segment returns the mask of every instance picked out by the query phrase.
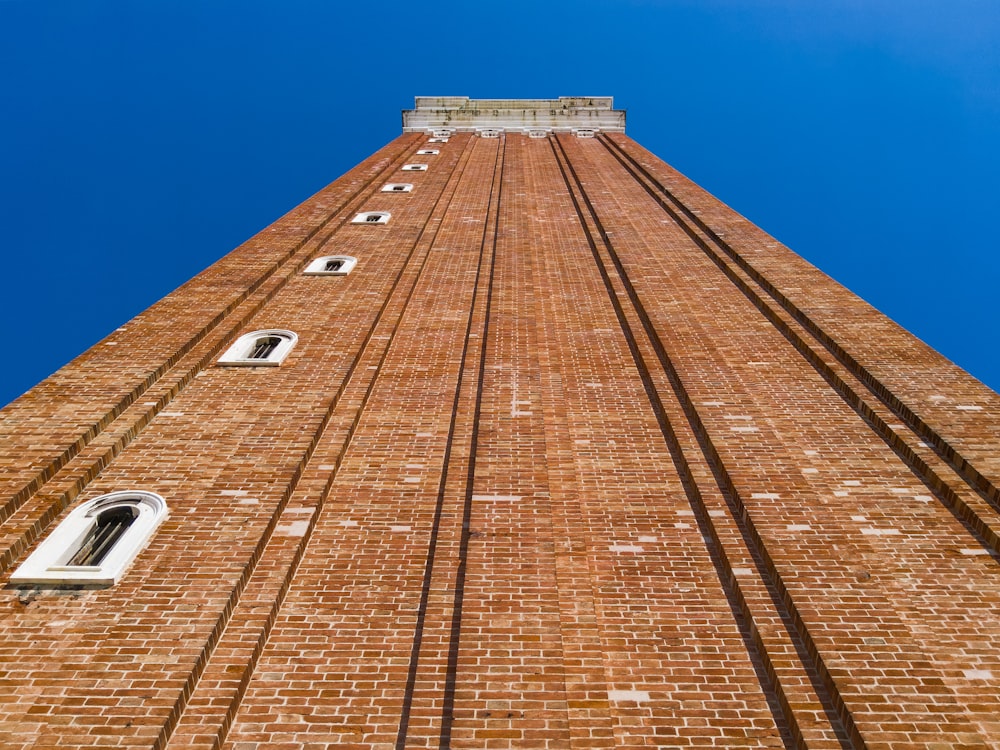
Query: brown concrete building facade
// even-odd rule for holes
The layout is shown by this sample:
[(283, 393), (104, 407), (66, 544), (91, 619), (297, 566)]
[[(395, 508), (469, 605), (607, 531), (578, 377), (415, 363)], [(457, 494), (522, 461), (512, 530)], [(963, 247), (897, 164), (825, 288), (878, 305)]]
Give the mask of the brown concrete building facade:
[[(607, 98), (472, 101), (453, 97), (418, 99), (401, 136), (0, 412), (0, 567), (5, 577), (0, 634), (0, 747), (270, 750), (337, 748), (1000, 748), (1000, 397), (625, 136), (624, 117)], [(113, 585), (73, 580), (103, 565), (66, 527), (70, 512), (115, 492), (160, 498), (166, 510)], [(35, 583), (24, 565), (60, 529), (74, 541), (41, 565), (54, 579)], [(112, 553), (130, 543), (128, 519), (120, 532), (107, 525)]]

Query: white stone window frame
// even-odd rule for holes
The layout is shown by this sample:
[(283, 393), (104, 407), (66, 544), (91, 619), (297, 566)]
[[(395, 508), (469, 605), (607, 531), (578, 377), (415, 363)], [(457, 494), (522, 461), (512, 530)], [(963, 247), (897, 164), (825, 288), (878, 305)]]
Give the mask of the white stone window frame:
[[(135, 489), (109, 493), (84, 503), (71, 512), (11, 576), (10, 583), (18, 585), (113, 585), (121, 579), (132, 562), (147, 545), (153, 534), (169, 513), (165, 499), (156, 494)], [(97, 566), (69, 565), (65, 563), (74, 556), (103, 513), (126, 506), (134, 510), (135, 518)]]
[(594, 138), (598, 132), (599, 132), (597, 128), (579, 128), (572, 131), (575, 136), (579, 138)]
[(444, 137), (436, 136), (428, 139), (427, 143), (445, 143), (449, 142), (449, 137)]
[[(297, 342), (298, 338), (294, 332), (281, 329), (262, 329), (242, 335), (237, 340), (218, 360), (219, 365), (234, 366), (278, 366), (283, 362)], [(249, 356), (260, 339), (274, 336), (282, 340), (266, 359), (253, 358)]]
[(428, 131), (433, 138), (448, 138), (454, 133), (454, 129), (446, 128), (435, 128)]
[[(379, 211), (360, 212), (352, 219), (352, 223), (356, 224), (375, 225), (386, 225), (391, 217), (391, 212)], [(372, 219), (368, 217), (379, 217), (376, 219)]]
[(425, 164), (411, 163), (402, 166), (402, 171), (427, 171), (429, 165)]
[[(303, 272), (303, 275), (324, 276), (342, 276), (347, 275), (353, 270), (357, 263), (356, 257), (341, 255), (332, 255), (318, 258), (312, 261)], [(339, 261), (343, 262), (340, 269), (334, 271), (326, 270), (326, 265), (331, 261)]]
[(416, 155), (437, 155), (441, 152), (437, 149), (421, 149), (416, 152)]
[(545, 128), (528, 128), (523, 131), (529, 138), (538, 139), (547, 137), (551, 131)]
[(394, 193), (408, 193), (413, 191), (413, 184), (409, 183), (387, 183), (381, 188), (381, 192)]
[(482, 128), (477, 130), (478, 136), (484, 138), (499, 138), (502, 133), (504, 132), (502, 128)]

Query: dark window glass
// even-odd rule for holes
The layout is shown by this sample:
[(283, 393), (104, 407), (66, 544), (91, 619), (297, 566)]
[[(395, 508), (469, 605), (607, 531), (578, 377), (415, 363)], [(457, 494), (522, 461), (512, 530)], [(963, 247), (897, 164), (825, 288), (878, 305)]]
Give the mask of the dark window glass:
[(341, 269), (344, 264), (344, 260), (328, 260), (325, 265), (325, 271), (337, 271)]
[(100, 513), (95, 524), (88, 532), (79, 548), (68, 561), (67, 565), (74, 566), (98, 566), (124, 534), (136, 518), (136, 510), (129, 507), (116, 507)]
[(248, 356), (248, 359), (267, 359), (274, 351), (282, 341), (281, 337), (273, 336), (266, 336), (256, 340), (253, 348)]
[(366, 221), (369, 222), (378, 222), (382, 219), (381, 215), (377, 214), (373, 214), (366, 217)]

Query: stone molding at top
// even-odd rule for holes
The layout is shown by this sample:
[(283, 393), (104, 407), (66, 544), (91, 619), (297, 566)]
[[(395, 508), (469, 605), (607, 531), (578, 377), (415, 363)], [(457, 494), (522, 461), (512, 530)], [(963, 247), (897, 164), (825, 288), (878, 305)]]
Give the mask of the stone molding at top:
[(557, 131), (584, 129), (606, 132), (625, 132), (625, 110), (613, 110), (613, 97), (560, 97), (556, 99), (471, 99), (467, 97), (416, 97), (414, 109), (402, 111), (403, 132), (418, 132), (435, 129), (450, 129), (456, 131), (473, 131), (484, 128), (509, 130), (542, 129)]

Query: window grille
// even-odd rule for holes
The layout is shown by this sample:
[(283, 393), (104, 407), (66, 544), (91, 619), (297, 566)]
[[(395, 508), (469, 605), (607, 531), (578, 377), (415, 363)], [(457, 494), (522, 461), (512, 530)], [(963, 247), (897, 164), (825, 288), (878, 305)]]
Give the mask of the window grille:
[(297, 335), (291, 331), (270, 329), (257, 331), (243, 335), (219, 358), (218, 363), (224, 365), (261, 366), (275, 366), (280, 364), (287, 356), (297, 341)]
[(249, 359), (263, 360), (268, 359), (281, 343), (282, 339), (276, 336), (268, 336), (257, 339), (253, 348), (249, 355)]
[(117, 582), (148, 542), (156, 529), (168, 514), (167, 504), (162, 497), (150, 492), (129, 490), (110, 493), (84, 503), (72, 511), (39, 545), (11, 576), (11, 583), (18, 585), (30, 584), (57, 585), (63, 584), (111, 585)]
[(357, 259), (350, 256), (325, 256), (313, 260), (302, 273), (306, 275), (329, 276), (343, 276), (349, 274), (353, 269), (357, 263)]
[(376, 211), (374, 212), (363, 212), (356, 215), (352, 221), (352, 223), (368, 224), (387, 224), (391, 215), (389, 212)]
[(121, 506), (112, 508), (99, 514), (96, 522), (87, 533), (76, 552), (71, 556), (65, 565), (74, 566), (99, 566), (110, 551), (121, 539), (137, 517), (135, 509), (129, 506)]

